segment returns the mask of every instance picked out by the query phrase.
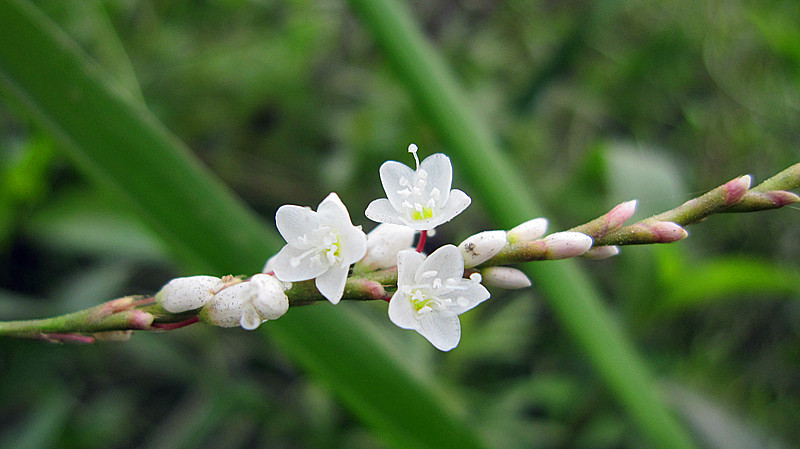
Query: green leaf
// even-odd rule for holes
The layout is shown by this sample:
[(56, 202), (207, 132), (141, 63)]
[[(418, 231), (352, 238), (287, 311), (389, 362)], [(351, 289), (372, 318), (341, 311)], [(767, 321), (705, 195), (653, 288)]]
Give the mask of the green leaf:
[(706, 260), (701, 264), (682, 266), (670, 274), (668, 279), (663, 280), (664, 289), (662, 307), (666, 309), (679, 310), (695, 307), (701, 307), (711, 303), (728, 301), (750, 296), (772, 296), (781, 294), (794, 295), (800, 293), (800, 269), (750, 257), (725, 257)]

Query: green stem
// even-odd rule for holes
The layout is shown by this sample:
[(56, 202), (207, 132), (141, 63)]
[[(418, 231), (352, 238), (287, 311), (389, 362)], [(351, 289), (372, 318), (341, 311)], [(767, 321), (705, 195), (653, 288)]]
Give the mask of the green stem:
[(0, 336), (7, 336), (37, 338), (44, 334), (76, 334), (104, 332), (126, 330), (140, 330), (149, 329), (154, 320), (154, 314), (136, 308), (139, 297), (132, 296), (113, 300), (85, 310), (45, 319), (27, 320), (0, 322)]

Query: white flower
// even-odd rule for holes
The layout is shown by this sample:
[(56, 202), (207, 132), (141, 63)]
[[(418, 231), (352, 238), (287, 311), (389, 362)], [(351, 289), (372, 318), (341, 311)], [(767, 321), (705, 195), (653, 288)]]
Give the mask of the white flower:
[(264, 274), (256, 274), (249, 281), (239, 283), (225, 288), (215, 295), (211, 301), (203, 308), (199, 315), (203, 321), (222, 327), (234, 327), (239, 326), (248, 330), (254, 330), (264, 321), (277, 319), (282, 316), (288, 311), (289, 305), (288, 299), (284, 292), (286, 285), (273, 276)]
[(484, 231), (469, 237), (462, 242), (459, 247), (464, 258), (466, 268), (474, 267), (488, 260), (501, 251), (505, 246), (507, 242), (506, 231), (498, 230), (496, 231)]
[(430, 230), (450, 220), (467, 208), (471, 201), (470, 197), (460, 190), (455, 189), (451, 190), (452, 176), (452, 166), (450, 160), (446, 155), (439, 153), (429, 156), (420, 164), (416, 155), (417, 145), (411, 144), (408, 150), (414, 154), (417, 165), (416, 171), (401, 163), (394, 161), (386, 161), (380, 168), (380, 177), (387, 197), (371, 201), (364, 214), (373, 221), (407, 226), (420, 231)]
[(464, 264), (460, 250), (453, 245), (445, 245), (427, 257), (412, 250), (405, 250), (398, 253), (398, 289), (391, 299), (388, 310), (390, 320), (399, 327), (415, 330), (427, 339), (437, 348), (443, 351), (448, 351), (457, 346), (461, 333), (458, 315), (471, 309), (490, 297), (489, 291), (475, 280), (463, 278)]
[(270, 266), (279, 280), (289, 282), (316, 279), (315, 284), (320, 293), (332, 303), (337, 304), (342, 297), (350, 265), (364, 257), (366, 250), (366, 236), (360, 227), (353, 226), (346, 208), (335, 192), (330, 194), (320, 204), (316, 212), (308, 208), (292, 205), (281, 206), (276, 213), (276, 226), (287, 243), (271, 261)]
[(374, 270), (394, 267), (397, 262), (397, 253), (402, 250), (408, 249), (412, 247), (414, 238), (416, 231), (406, 226), (392, 224), (386, 223), (382, 223), (367, 234), (367, 252), (364, 258), (358, 262), (358, 267), (362, 267), (369, 270)]
[(215, 293), (225, 285), (225, 282), (219, 278), (211, 276), (198, 275), (198, 276), (183, 277), (173, 279), (168, 283), (157, 293), (155, 297), (165, 310), (172, 313), (179, 313), (200, 308), (210, 301)]

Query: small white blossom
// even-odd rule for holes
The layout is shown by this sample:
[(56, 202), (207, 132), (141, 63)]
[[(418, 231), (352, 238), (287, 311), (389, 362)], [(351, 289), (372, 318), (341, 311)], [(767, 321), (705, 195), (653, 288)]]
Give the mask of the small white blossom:
[(472, 308), (490, 297), (489, 291), (475, 280), (463, 278), (464, 264), (460, 250), (453, 245), (444, 245), (427, 257), (412, 250), (405, 250), (398, 253), (398, 289), (391, 299), (388, 310), (389, 318), (393, 323), (402, 328), (415, 330), (431, 342), (438, 350), (449, 351), (459, 343), (461, 332), (458, 315)]
[(483, 283), (487, 285), (508, 289), (519, 289), (531, 286), (531, 281), (523, 272), (515, 268), (509, 267), (490, 267), (480, 270), (483, 277)]
[(507, 238), (510, 243), (515, 243), (538, 240), (544, 235), (547, 229), (548, 223), (547, 219), (543, 218), (536, 218), (525, 222), (515, 227), (508, 231)]
[(320, 204), (316, 212), (308, 208), (292, 205), (281, 206), (276, 213), (276, 226), (287, 243), (268, 264), (280, 281), (291, 282), (315, 279), (315, 284), (320, 293), (332, 303), (337, 304), (342, 297), (350, 265), (363, 258), (366, 252), (366, 236), (360, 227), (353, 226), (347, 209), (335, 193), (331, 193)]
[(450, 220), (467, 208), (471, 201), (470, 197), (461, 190), (451, 189), (452, 177), (452, 166), (450, 160), (446, 155), (439, 153), (429, 156), (420, 164), (416, 155), (417, 147), (412, 143), (408, 150), (414, 154), (417, 165), (416, 171), (397, 161), (386, 161), (380, 168), (380, 177), (387, 197), (372, 201), (367, 208), (365, 214), (368, 218), (374, 221), (408, 226), (419, 231), (430, 230)]
[(412, 247), (416, 231), (406, 226), (385, 223), (381, 223), (367, 235), (367, 252), (364, 258), (358, 262), (358, 266), (370, 270), (390, 268), (396, 265), (398, 252)]
[(173, 279), (168, 283), (157, 293), (155, 297), (165, 310), (172, 313), (179, 313), (184, 312), (202, 307), (210, 301), (215, 293), (225, 285), (224, 281), (219, 278), (211, 276), (199, 275), (197, 276), (183, 277)]
[(505, 246), (507, 242), (506, 231), (498, 230), (496, 231), (485, 231), (471, 236), (466, 239), (458, 246), (462, 253), (465, 263), (465, 268), (470, 268), (479, 265), (488, 260), (501, 251)]
[(239, 283), (225, 288), (215, 295), (211, 301), (203, 308), (199, 315), (203, 321), (222, 327), (234, 327), (239, 326), (248, 330), (254, 330), (264, 321), (277, 319), (285, 314), (289, 307), (288, 299), (284, 292), (286, 285), (273, 276), (264, 274), (256, 274), (249, 281)]

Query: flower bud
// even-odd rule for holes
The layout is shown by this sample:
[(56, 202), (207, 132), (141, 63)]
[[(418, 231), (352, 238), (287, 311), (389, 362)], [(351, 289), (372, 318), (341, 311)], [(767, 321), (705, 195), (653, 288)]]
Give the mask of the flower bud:
[(470, 268), (478, 265), (488, 260), (502, 250), (507, 242), (506, 231), (499, 230), (495, 231), (486, 231), (470, 236), (458, 246), (464, 256), (465, 268)]
[(633, 200), (621, 203), (613, 208), (607, 215), (607, 226), (608, 230), (615, 230), (621, 227), (623, 223), (629, 219), (635, 212), (637, 204), (637, 200)]
[(515, 227), (508, 231), (507, 236), (508, 242), (512, 243), (516, 243), (540, 239), (545, 234), (548, 224), (547, 219), (543, 218), (536, 218), (525, 222)]
[(288, 299), (284, 292), (291, 284), (282, 282), (273, 276), (262, 274), (256, 274), (250, 280), (251, 286), (257, 288), (258, 292), (253, 299), (253, 304), (261, 317), (265, 320), (272, 320), (282, 317), (288, 310), (289, 306)]
[(582, 255), (591, 248), (593, 241), (591, 237), (582, 233), (569, 231), (552, 233), (543, 239), (547, 246), (545, 259), (561, 259), (575, 257)]
[(224, 286), (224, 282), (218, 277), (199, 275), (197, 276), (184, 277), (173, 279), (168, 283), (157, 293), (155, 297), (165, 310), (172, 313), (179, 313), (195, 309), (202, 307), (210, 301), (216, 292)]
[(739, 202), (749, 189), (752, 182), (752, 177), (749, 175), (744, 175), (728, 182), (724, 185), (725, 189), (725, 200), (727, 204), (731, 205)]
[(412, 247), (416, 231), (408, 226), (399, 225), (387, 223), (382, 223), (372, 230), (367, 236), (367, 251), (365, 256), (362, 260), (358, 262), (359, 267), (362, 267), (368, 270), (375, 270), (394, 267), (397, 263), (397, 253), (402, 250), (408, 249)]
[(523, 272), (515, 268), (498, 266), (485, 268), (481, 272), (484, 284), (501, 288), (510, 289), (519, 289), (531, 286), (531, 281)]
[(657, 243), (670, 243), (678, 241), (688, 237), (688, 232), (681, 226), (673, 222), (665, 221), (659, 221), (650, 225), (650, 231), (654, 233), (657, 238)]
[(289, 306), (288, 299), (284, 292), (285, 284), (273, 276), (264, 274), (253, 275), (249, 281), (230, 286), (217, 293), (209, 303), (201, 310), (199, 317), (202, 321), (222, 327), (233, 327), (240, 326), (248, 330), (256, 329), (263, 321), (277, 319), (288, 311)]
[(585, 253), (581, 256), (587, 259), (595, 260), (599, 260), (608, 258), (617, 255), (620, 251), (618, 247), (614, 245), (608, 245), (606, 246), (600, 246), (591, 248)]

